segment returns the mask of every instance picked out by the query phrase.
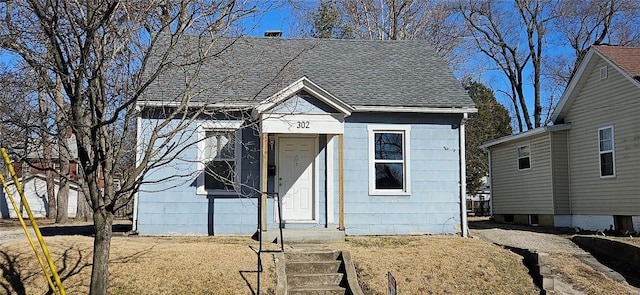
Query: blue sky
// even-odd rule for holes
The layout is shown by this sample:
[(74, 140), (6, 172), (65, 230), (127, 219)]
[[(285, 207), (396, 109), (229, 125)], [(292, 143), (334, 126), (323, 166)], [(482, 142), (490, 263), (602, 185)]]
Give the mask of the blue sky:
[(283, 37), (290, 37), (290, 33), (294, 19), (294, 16), (290, 7), (286, 4), (278, 6), (269, 6), (269, 4), (259, 4), (258, 7), (267, 11), (255, 17), (248, 18), (244, 24), (247, 29), (246, 34), (250, 36), (263, 36), (264, 32), (270, 30), (279, 30), (283, 32)]

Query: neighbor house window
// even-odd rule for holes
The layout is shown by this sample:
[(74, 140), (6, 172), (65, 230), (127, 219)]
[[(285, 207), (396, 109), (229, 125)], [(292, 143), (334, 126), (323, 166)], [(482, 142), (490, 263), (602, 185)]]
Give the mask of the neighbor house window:
[(519, 170), (523, 170), (530, 169), (531, 167), (530, 146), (531, 145), (523, 145), (525, 146), (520, 146), (517, 148), (518, 164), (518, 168)]
[(218, 122), (201, 125), (198, 131), (198, 135), (199, 139), (198, 144), (199, 160), (198, 162), (200, 174), (198, 178), (198, 194), (233, 192), (239, 180), (240, 173), (241, 133), (238, 129), (242, 123), (241, 121), (221, 121)]
[(614, 130), (612, 125), (608, 127), (601, 128), (598, 130), (599, 146), (599, 152), (600, 174), (601, 177), (610, 177), (615, 176), (615, 165), (614, 142)]
[(369, 193), (372, 195), (406, 195), (410, 194), (409, 140), (410, 136), (410, 126), (384, 125), (368, 125), (369, 141)]

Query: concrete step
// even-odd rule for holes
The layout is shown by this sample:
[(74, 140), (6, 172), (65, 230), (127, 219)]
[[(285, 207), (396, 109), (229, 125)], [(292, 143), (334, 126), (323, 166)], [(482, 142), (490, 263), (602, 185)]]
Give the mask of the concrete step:
[(331, 274), (289, 274), (287, 277), (287, 285), (291, 288), (316, 287), (336, 286), (340, 286), (344, 276), (344, 274), (338, 273), (333, 273)]
[(324, 274), (333, 273), (337, 273), (341, 272), (342, 268), (341, 267), (343, 262), (335, 260), (333, 261), (293, 261), (291, 262), (287, 261), (285, 267), (287, 274), (316, 274), (320, 273)]
[(315, 252), (287, 252), (287, 261), (296, 261), (294, 262), (301, 261), (332, 261), (339, 260), (341, 253), (338, 251), (319, 251)]
[[(286, 244), (319, 244), (326, 243), (345, 242), (345, 232), (336, 229), (322, 228), (296, 229), (286, 228), (283, 231), (283, 239)], [(261, 233), (263, 241), (279, 243), (280, 236), (278, 228), (271, 228)]]
[(347, 293), (346, 289), (342, 287), (333, 287), (328, 286), (328, 287), (305, 288), (298, 288), (288, 289), (288, 295), (343, 295)]

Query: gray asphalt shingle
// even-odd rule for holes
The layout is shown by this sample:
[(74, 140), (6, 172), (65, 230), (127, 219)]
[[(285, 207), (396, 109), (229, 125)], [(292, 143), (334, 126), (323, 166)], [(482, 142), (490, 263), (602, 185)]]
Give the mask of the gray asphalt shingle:
[[(426, 41), (381, 41), (359, 40), (255, 38), (244, 37), (238, 38), (225, 37), (216, 41), (215, 48), (220, 48), (232, 42), (236, 42), (215, 57), (206, 60), (193, 84), (192, 93), (196, 101), (209, 102), (240, 102), (257, 103), (304, 76), (351, 106), (372, 106), (453, 108), (474, 107), (473, 103), (443, 61), (430, 47)], [(193, 60), (197, 39), (191, 38), (178, 45), (180, 56), (173, 60), (173, 66), (168, 68), (148, 89), (145, 98), (151, 101), (167, 102), (177, 99), (185, 89), (186, 82), (196, 66), (179, 66), (187, 60)]]

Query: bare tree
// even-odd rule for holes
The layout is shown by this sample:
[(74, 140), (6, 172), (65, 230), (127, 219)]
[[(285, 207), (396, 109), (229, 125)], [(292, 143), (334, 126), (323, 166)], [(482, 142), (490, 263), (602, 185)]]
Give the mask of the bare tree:
[[(450, 62), (458, 61), (462, 58), (456, 55), (455, 49), (459, 42), (460, 38), (466, 34), (466, 25), (458, 19), (456, 7), (453, 3), (445, 1), (393, 0), (336, 0), (323, 2), (324, 8), (322, 5), (308, 14), (307, 21), (312, 25), (306, 25), (318, 30), (318, 27), (333, 25), (326, 23), (327, 19), (321, 19), (324, 15), (320, 10), (329, 6), (338, 10), (330, 12), (340, 14), (334, 15), (329, 20), (335, 20), (343, 29), (347, 29), (361, 39), (396, 40), (420, 39), (432, 41), (432, 45), (440, 55), (444, 56)], [(294, 6), (298, 10), (304, 6)]]
[(564, 54), (559, 53), (555, 63), (550, 63), (550, 75), (560, 83), (566, 85), (575, 73), (576, 67), (583, 59), (591, 45), (600, 45), (604, 44), (617, 45), (640, 45), (640, 2), (632, 0), (590, 0), (588, 1), (564, 1), (559, 8), (559, 14), (562, 16), (553, 22), (559, 33), (557, 43), (570, 45), (572, 52)]
[[(555, 2), (536, 0), (531, 1), (523, 0), (516, 0), (511, 8), (509, 3), (504, 3), (489, 1), (471, 1), (461, 2), (459, 8), (464, 18), (471, 28), (471, 33), (477, 48), (496, 65), (496, 67), (508, 78), (510, 89), (509, 96), (513, 104), (516, 114), (517, 125), (519, 132), (541, 126), (542, 122), (541, 89), (541, 77), (544, 54), (544, 45), (549, 23), (557, 17)], [(530, 83), (533, 87), (534, 93), (534, 106), (528, 106), (524, 86)], [(532, 68), (531, 80), (528, 77), (528, 67)], [(528, 110), (533, 107), (533, 114)]]
[[(114, 213), (126, 198), (143, 183), (145, 174), (152, 169), (169, 162), (179, 153), (181, 147), (175, 145), (175, 136), (201, 114), (207, 104), (191, 105), (194, 94), (189, 91), (192, 79), (199, 74), (200, 61), (215, 55), (212, 45), (218, 37), (233, 29), (236, 21), (254, 11), (252, 7), (240, 1), (227, 0), (201, 1), (117, 1), (113, 0), (71, 1), (30, 0), (1, 3), (0, 10), (3, 16), (0, 27), (0, 47), (18, 55), (43, 83), (44, 88), (56, 102), (56, 117), (71, 129), (76, 138), (78, 159), (82, 173), (82, 190), (92, 210), (95, 233), (90, 294), (107, 294), (108, 266)], [(118, 173), (117, 165), (125, 153), (130, 153), (124, 135), (129, 133), (130, 123), (138, 114), (136, 104), (147, 89), (180, 52), (179, 41), (187, 33), (199, 36), (198, 44), (191, 44), (200, 49), (190, 60), (189, 71), (185, 72), (187, 89), (165, 110), (166, 120), (151, 130), (149, 140), (140, 150), (138, 161), (125, 172), (119, 190), (113, 185)], [(54, 95), (59, 89), (56, 85), (58, 76), (62, 87), (62, 96)]]

